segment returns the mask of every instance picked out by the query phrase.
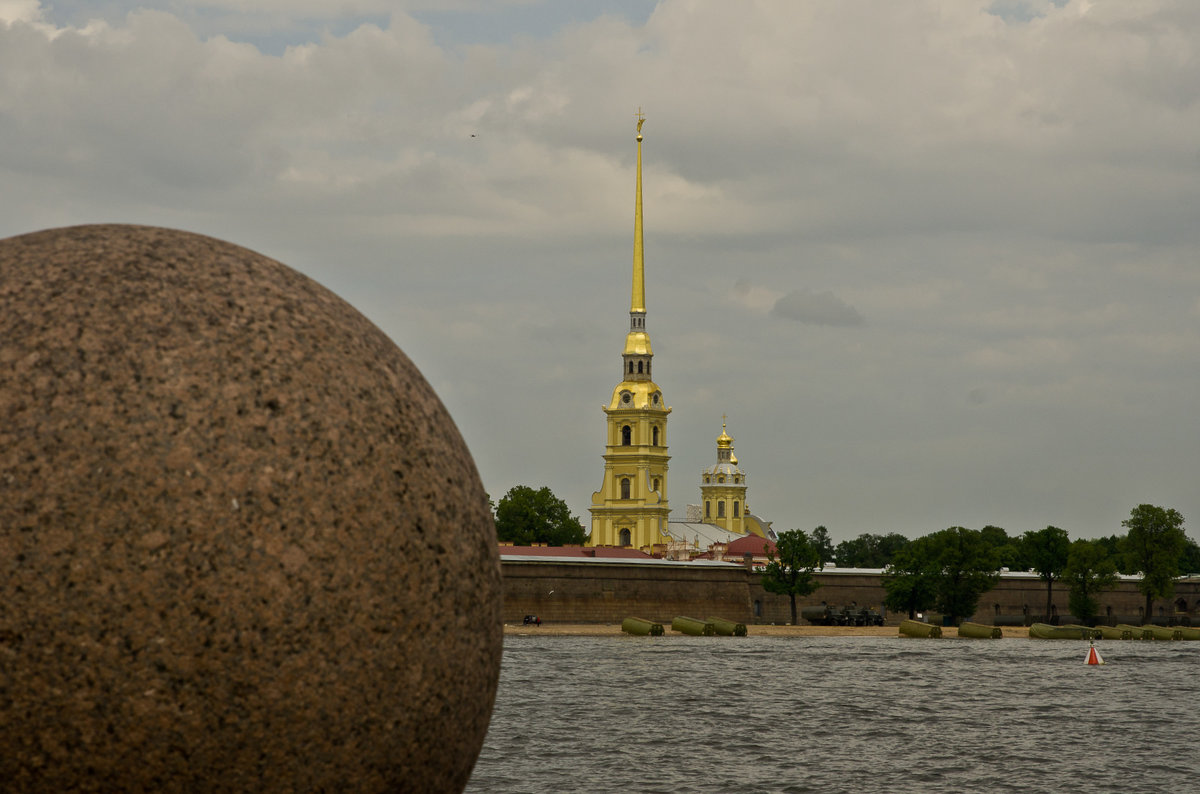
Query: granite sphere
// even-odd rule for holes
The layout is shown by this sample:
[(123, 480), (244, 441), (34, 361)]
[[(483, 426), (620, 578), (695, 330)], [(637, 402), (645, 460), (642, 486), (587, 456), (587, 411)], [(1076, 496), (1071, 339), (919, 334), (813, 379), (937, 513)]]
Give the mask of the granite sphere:
[(0, 241), (0, 780), (5, 791), (455, 791), (464, 788), (485, 736), (497, 684), (501, 645), (499, 565), (489, 505), (471, 457), (448, 413), (412, 363), (382, 332), (330, 291), (276, 261), (226, 242), (180, 231), (121, 224), (54, 229)]

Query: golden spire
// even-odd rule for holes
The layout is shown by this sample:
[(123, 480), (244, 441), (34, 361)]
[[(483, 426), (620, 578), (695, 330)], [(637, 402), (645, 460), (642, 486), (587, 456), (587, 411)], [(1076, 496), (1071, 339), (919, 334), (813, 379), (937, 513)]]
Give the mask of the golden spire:
[[(653, 355), (645, 324), (646, 318), (644, 280), (642, 205), (641, 156), (641, 127), (645, 120), (639, 108), (636, 118), (638, 130), (636, 138), (638, 144), (637, 163), (635, 225), (633, 267), (631, 298), (630, 321), (623, 358), (623, 366), (626, 371), (626, 380), (637, 380), (643, 375), (649, 380), (649, 357)], [(637, 368), (637, 376), (633, 373), (635, 364)], [(642, 360), (630, 359), (631, 355)]]
[(643, 235), (642, 204), (642, 169), (641, 146), (643, 138), (641, 129), (645, 119), (639, 106), (637, 114), (637, 146), (636, 191), (633, 268), (631, 304), (631, 312), (645, 313)]

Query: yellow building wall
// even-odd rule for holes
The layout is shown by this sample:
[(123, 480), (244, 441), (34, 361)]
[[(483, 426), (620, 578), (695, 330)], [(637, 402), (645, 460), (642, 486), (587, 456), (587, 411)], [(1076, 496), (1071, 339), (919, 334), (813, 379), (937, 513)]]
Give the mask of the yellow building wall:
[[(666, 530), (669, 515), (668, 492), (668, 460), (666, 437), (667, 409), (632, 408), (628, 409), (607, 409), (607, 438), (604, 479), (599, 490), (592, 494), (592, 529), (588, 545), (622, 545), (621, 529), (630, 530), (629, 545), (635, 548), (648, 548), (669, 541)], [(624, 478), (629, 480), (629, 498), (623, 498), (621, 483)], [(630, 429), (630, 445), (623, 444), (623, 429), (627, 425)], [(655, 427), (659, 432), (658, 445), (652, 444)]]
[[(741, 485), (701, 485), (702, 504), (706, 510), (703, 521), (740, 534), (745, 534), (745, 499), (746, 487)], [(738, 507), (737, 516), (732, 515), (734, 502)], [(718, 506), (724, 503), (724, 516), (720, 515), (721, 511)]]

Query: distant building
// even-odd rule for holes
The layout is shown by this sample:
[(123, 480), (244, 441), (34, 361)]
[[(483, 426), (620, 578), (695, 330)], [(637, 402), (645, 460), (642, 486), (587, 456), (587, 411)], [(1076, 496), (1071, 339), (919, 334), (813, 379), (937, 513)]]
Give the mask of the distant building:
[[(717, 437), (717, 463), (702, 470), (700, 481), (701, 505), (688, 505), (685, 521), (669, 521), (668, 530), (674, 543), (691, 541), (692, 557), (711, 551), (714, 545), (730, 544), (741, 538), (752, 537), (773, 541), (776, 537), (770, 522), (751, 514), (747, 500), (748, 484), (746, 474), (739, 466), (733, 447), (734, 439), (728, 435), (724, 422), (721, 435)], [(727, 551), (722, 553), (722, 559), (730, 559)], [(680, 560), (686, 558), (677, 554), (672, 557)], [(756, 552), (761, 553), (761, 543)], [(703, 554), (709, 558), (713, 555)]]
[(629, 329), (622, 357), (622, 379), (613, 390), (609, 404), (603, 408), (606, 415), (606, 444), (604, 477), (600, 489), (592, 495), (590, 545), (631, 547), (646, 550), (664, 547), (671, 539), (667, 531), (669, 508), (667, 497), (667, 417), (671, 410), (666, 405), (661, 391), (652, 379), (652, 350), (645, 323), (646, 315), (642, 221), (642, 120), (639, 113), (638, 129), (633, 267)]
[(750, 536), (774, 540), (770, 523), (750, 513), (746, 498), (746, 476), (733, 453), (733, 439), (725, 431), (725, 423), (717, 440), (717, 463), (703, 470), (700, 485), (702, 506), (689, 505), (685, 521), (671, 521), (668, 495), (667, 417), (671, 412), (652, 376), (653, 354), (646, 324), (642, 203), (642, 119), (639, 112), (637, 143), (634, 242), (629, 329), (622, 356), (622, 377), (603, 409), (607, 419), (603, 482), (590, 501), (591, 527), (589, 547), (629, 547), (670, 559), (687, 560), (700, 556), (725, 555), (716, 546)]

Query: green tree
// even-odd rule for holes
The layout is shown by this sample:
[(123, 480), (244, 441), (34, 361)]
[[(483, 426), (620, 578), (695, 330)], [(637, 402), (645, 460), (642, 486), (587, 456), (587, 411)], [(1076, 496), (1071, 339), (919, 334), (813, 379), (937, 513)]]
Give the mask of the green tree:
[(1030, 569), (1030, 564), (1024, 552), (1022, 541), (1021, 537), (1010, 537), (1003, 528), (992, 525), (987, 525), (980, 530), (981, 535), (987, 544), (996, 551), (999, 565), (1014, 571), (1026, 571)]
[(1099, 593), (1112, 588), (1118, 580), (1117, 570), (1103, 543), (1092, 540), (1077, 540), (1070, 544), (1067, 563), (1061, 578), (1069, 585), (1069, 598), (1068, 605), (1071, 615), (1088, 625), (1094, 625), (1099, 614)]
[(1052, 589), (1054, 581), (1060, 578), (1067, 565), (1071, 544), (1066, 531), (1053, 526), (1048, 526), (1041, 530), (1032, 530), (1025, 532), (1021, 542), (1025, 555), (1030, 562), (1030, 566), (1046, 584), (1046, 598), (1045, 619), (1049, 621), (1052, 609)]
[(917, 612), (929, 609), (936, 601), (938, 580), (940, 576), (935, 557), (931, 552), (928, 537), (923, 537), (907, 544), (897, 552), (884, 570), (883, 583), (886, 593), (884, 604), (889, 610), (906, 613), (911, 620)]
[(826, 527), (822, 525), (814, 529), (811, 536), (811, 541), (816, 549), (819, 560), (818, 568), (823, 570), (826, 564), (834, 561), (835, 557), (834, 547), (830, 538)]
[(1143, 573), (1139, 588), (1145, 597), (1145, 619), (1149, 621), (1152, 614), (1152, 605), (1155, 598), (1168, 598), (1174, 593), (1174, 580), (1179, 574), (1179, 561), (1185, 550), (1187, 538), (1182, 527), (1185, 520), (1177, 511), (1143, 503), (1132, 510), (1130, 518), (1121, 522), (1128, 530), (1123, 547), (1128, 565)]
[(834, 555), (834, 560), (839, 567), (865, 568), (884, 568), (891, 564), (897, 553), (912, 542), (906, 537), (895, 532), (884, 535), (872, 534), (862, 534), (854, 539), (840, 542), (837, 546)]
[(838, 567), (868, 567), (862, 561), (868, 556), (867, 541), (868, 535), (864, 534), (855, 539), (842, 541), (837, 544), (834, 558)]
[(1095, 540), (1105, 551), (1106, 557), (1113, 561), (1119, 573), (1128, 575), (1138, 572), (1136, 567), (1130, 568), (1127, 557), (1124, 552), (1125, 536), (1115, 534), (1099, 538)]
[(883, 535), (876, 535), (874, 546), (875, 557), (869, 567), (882, 568), (886, 567), (898, 553), (909, 545), (912, 541), (905, 536), (894, 532)]
[(1200, 544), (1188, 537), (1179, 563), (1179, 570), (1181, 575), (1200, 574)]
[(950, 617), (952, 625), (958, 625), (959, 621), (974, 614), (981, 595), (994, 587), (998, 582), (998, 556), (979, 531), (960, 527), (952, 527), (929, 536), (930, 550), (938, 573), (936, 607)]
[(820, 554), (812, 539), (803, 531), (797, 529), (779, 533), (776, 543), (778, 557), (767, 548), (768, 563), (762, 575), (762, 586), (769, 592), (788, 595), (790, 599), (792, 626), (797, 624), (796, 596), (806, 596), (815, 591), (820, 585), (814, 578), (814, 570), (820, 565)]
[(586, 541), (587, 535), (578, 517), (572, 516), (566, 503), (556, 497), (546, 486), (536, 490), (527, 486), (514, 486), (500, 500), (496, 507), (495, 516), (498, 540), (519, 545), (531, 545), (536, 542), (554, 546), (581, 544)]

